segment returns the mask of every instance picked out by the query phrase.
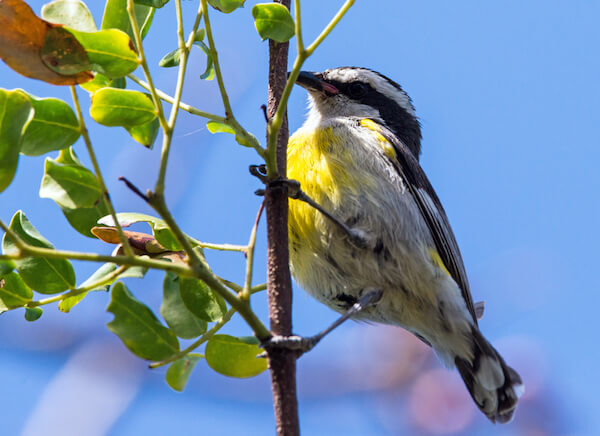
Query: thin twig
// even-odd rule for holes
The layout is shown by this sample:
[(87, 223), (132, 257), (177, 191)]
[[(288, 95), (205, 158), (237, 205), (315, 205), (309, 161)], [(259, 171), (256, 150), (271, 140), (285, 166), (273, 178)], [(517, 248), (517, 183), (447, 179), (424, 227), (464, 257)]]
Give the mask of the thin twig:
[(115, 224), (119, 238), (127, 256), (135, 256), (126, 236), (125, 235), (121, 226), (117, 220), (117, 216), (111, 200), (94, 151), (91, 142), (86, 125), (85, 124), (75, 86), (71, 86), (71, 92), (80, 128), (81, 133), (93, 166), (95, 175), (101, 189), (103, 200), (110, 214), (115, 222)]
[(245, 301), (249, 301), (252, 280), (254, 260), (254, 256), (256, 240), (257, 230), (260, 220), (262, 214), (264, 209), (264, 200), (260, 206), (252, 229), (247, 248), (246, 255), (247, 256), (246, 263), (246, 271), (244, 287), (241, 294), (240, 298)]
[(67, 298), (74, 297), (110, 283), (113, 281), (131, 267), (126, 265), (122, 265), (113, 272), (94, 282), (84, 287), (80, 287), (72, 290), (66, 293), (40, 300), (30, 302), (24, 305), (24, 307), (36, 307), (61, 301)]

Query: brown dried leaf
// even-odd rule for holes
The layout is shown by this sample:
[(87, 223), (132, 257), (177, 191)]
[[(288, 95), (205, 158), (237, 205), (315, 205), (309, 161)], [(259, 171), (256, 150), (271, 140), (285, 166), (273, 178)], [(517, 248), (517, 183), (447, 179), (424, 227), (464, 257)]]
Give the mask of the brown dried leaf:
[[(50, 23), (37, 17), (30, 7), (23, 0), (0, 0), (0, 57), (15, 71), (25, 76), (57, 85), (73, 85), (87, 82), (93, 78), (93, 74), (88, 71), (83, 71), (69, 75), (63, 75), (53, 71), (43, 61), (41, 55), (42, 49), (46, 43), (46, 36), (50, 30), (62, 26)], [(71, 45), (60, 47), (60, 41), (53, 42), (63, 55), (69, 54), (70, 58), (80, 50), (88, 57), (81, 45), (77, 46), (68, 39), (64, 41)]]
[[(160, 244), (153, 235), (140, 232), (128, 231), (123, 231), (130, 244), (136, 251), (138, 253), (152, 255), (170, 251)], [(91, 229), (91, 233), (95, 235), (99, 239), (105, 242), (113, 244), (120, 244), (120, 240), (117, 229), (113, 227), (106, 227), (96, 226)]]

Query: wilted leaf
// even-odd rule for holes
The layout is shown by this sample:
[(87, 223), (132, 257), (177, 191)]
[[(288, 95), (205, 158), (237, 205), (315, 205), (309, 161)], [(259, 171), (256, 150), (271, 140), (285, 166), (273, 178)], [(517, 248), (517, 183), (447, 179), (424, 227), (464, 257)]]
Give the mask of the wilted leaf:
[[(182, 249), (176, 240), (176, 238), (163, 220), (149, 215), (138, 213), (126, 213), (117, 213), (117, 218), (121, 227), (127, 227), (135, 223), (142, 222), (146, 222), (151, 226), (154, 236), (159, 243), (166, 248), (173, 251), (178, 251)], [(97, 222), (101, 224), (114, 227), (115, 225), (114, 221), (111, 216), (105, 216)]]
[(222, 298), (216, 294), (201, 280), (193, 278), (181, 278), (179, 279), (181, 299), (190, 312), (200, 319), (210, 322), (220, 320), (227, 310), (226, 304)]
[(161, 305), (160, 312), (167, 324), (176, 335), (185, 339), (191, 339), (197, 337), (206, 332), (207, 325), (206, 321), (201, 320), (188, 310), (181, 299), (179, 287), (179, 279), (177, 275), (167, 271), (163, 284), (163, 300)]
[(0, 312), (9, 308), (18, 307), (22, 306), (31, 301), (33, 296), (33, 292), (16, 272), (11, 272), (0, 275)]
[[(0, 192), (6, 189), (12, 181), (16, 171), (22, 140), (22, 135), (24, 130), (33, 116), (33, 111), (31, 103), (28, 96), (23, 92), (19, 90), (7, 91), (0, 88), (0, 107), (3, 109), (0, 116)], [(0, 12), (2, 12), (2, 3), (0, 3)]]
[(287, 42), (295, 33), (295, 24), (288, 9), (283, 5), (275, 3), (264, 3), (255, 5), (252, 9), (252, 14), (254, 18), (256, 28), (261, 38), (264, 40), (268, 38), (278, 42)]
[(208, 3), (214, 8), (224, 13), (229, 13), (233, 11), (238, 8), (243, 7), (245, 0), (208, 0)]
[[(53, 259), (37, 257), (38, 258), (30, 257), (14, 261), (17, 269), (26, 284), (36, 291), (45, 294), (53, 294), (62, 292), (75, 286), (75, 274), (71, 263), (65, 259)], [(18, 211), (13, 217), (9, 227), (26, 243), (33, 246), (54, 249), (54, 246), (37, 231), (25, 216), (22, 211)], [(5, 234), (2, 243), (3, 252), (7, 254), (13, 254), (19, 250), (7, 234)]]
[(96, 176), (90, 171), (83, 166), (71, 164), (61, 164), (52, 159), (47, 158), (45, 162), (44, 175), (42, 179), (41, 186), (39, 194), (41, 198), (48, 198), (54, 200), (59, 206), (71, 209), (92, 207), (101, 199), (102, 191)]
[(242, 338), (237, 338), (232, 336), (219, 334), (212, 337), (207, 343), (205, 351), (205, 357), (208, 364), (213, 370), (227, 376), (241, 378), (253, 377), (261, 373), (267, 369), (267, 360), (258, 358), (256, 356), (264, 351), (258, 347), (258, 341), (254, 337)]
[(189, 354), (172, 363), (167, 370), (165, 378), (169, 386), (173, 389), (180, 392), (183, 391), (190, 375), (197, 362), (202, 356), (199, 354)]
[(26, 320), (30, 322), (36, 321), (37, 320), (41, 317), (43, 313), (43, 309), (39, 307), (35, 307), (31, 308), (26, 308), (25, 315), (24, 315)]
[(107, 325), (110, 330), (119, 337), (131, 352), (144, 359), (156, 361), (166, 359), (179, 351), (179, 341), (173, 332), (162, 325), (155, 315), (147, 306), (135, 299), (123, 283), (119, 282), (112, 287), (111, 300), (107, 310), (115, 315), (114, 319)]
[(62, 27), (54, 27), (48, 29), (40, 54), (42, 60), (48, 68), (61, 75), (72, 75), (87, 71), (92, 68), (87, 52), (71, 31)]
[(80, 130), (78, 121), (71, 107), (64, 101), (54, 98), (39, 98), (29, 95), (30, 101), (34, 110), (34, 115), (24, 132), (21, 148), (21, 153), (30, 156), (37, 156), (52, 151), (63, 149), (73, 144), (80, 137)]
[[(155, 237), (146, 233), (129, 231), (122, 231), (131, 246), (135, 250), (137, 254), (142, 254), (153, 255), (169, 251), (156, 241)], [(91, 232), (99, 239), (105, 242), (113, 244), (120, 244), (121, 242), (117, 228), (111, 227), (104, 227), (96, 226), (91, 229)]]
[(129, 127), (125, 127), (125, 128), (134, 140), (141, 144), (148, 149), (152, 149), (154, 143), (156, 139), (160, 127), (160, 123), (157, 117), (155, 119), (147, 123), (141, 125)]
[(90, 109), (90, 114), (95, 121), (103, 125), (110, 126), (121, 126), (128, 127), (140, 125), (150, 122), (156, 117), (156, 111), (153, 102), (146, 94), (136, 91), (111, 88), (104, 88), (97, 91), (92, 97), (92, 103)]
[(79, 0), (56, 0), (46, 4), (42, 7), (41, 14), (42, 18), (50, 22), (63, 25), (76, 30), (87, 32), (95, 32), (97, 28), (91, 13), (85, 4)]
[[(40, 55), (45, 44), (48, 31), (56, 28), (55, 24), (49, 23), (36, 16), (28, 5), (20, 0), (1, 0), (0, 5), (0, 56), (13, 70), (25, 76), (57, 85), (73, 85), (91, 80), (93, 76), (90, 72), (84, 71), (70, 75), (62, 75), (50, 69), (42, 59)], [(66, 55), (67, 46), (61, 45), (61, 41), (56, 41), (55, 49)], [(81, 55), (82, 47), (76, 48), (77, 52)]]

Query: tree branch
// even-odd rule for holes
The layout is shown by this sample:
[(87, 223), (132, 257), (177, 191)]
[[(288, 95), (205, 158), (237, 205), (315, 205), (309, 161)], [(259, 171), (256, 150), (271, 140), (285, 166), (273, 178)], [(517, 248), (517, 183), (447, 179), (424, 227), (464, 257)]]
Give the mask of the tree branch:
[[(272, 334), (287, 336), (292, 334), (292, 291), (289, 267), (288, 238), (288, 201), (287, 188), (284, 184), (277, 187), (267, 185), (265, 196), (268, 242), (267, 276), (270, 325)], [(269, 365), (271, 377), (277, 433), (278, 435), (293, 436), (299, 435), (299, 425), (296, 389), (296, 355), (292, 350), (270, 348), (268, 352)], [(269, 40), (269, 76), (267, 112), (271, 121), (280, 104), (286, 83), (289, 43), (279, 43)], [(276, 134), (275, 161), (267, 162), (267, 169), (270, 175), (286, 176), (286, 153), (288, 137), (287, 115), (284, 111), (276, 122), (281, 127)], [(274, 2), (282, 4), (289, 9), (291, 0), (274, 0)], [(270, 122), (267, 131), (267, 139), (274, 140)]]

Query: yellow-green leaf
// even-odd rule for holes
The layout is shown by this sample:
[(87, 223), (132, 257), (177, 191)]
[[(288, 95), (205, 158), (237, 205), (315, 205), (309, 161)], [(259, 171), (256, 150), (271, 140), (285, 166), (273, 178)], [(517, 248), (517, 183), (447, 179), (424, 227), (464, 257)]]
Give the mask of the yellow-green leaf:
[(295, 24), (288, 9), (283, 5), (276, 3), (263, 3), (255, 5), (252, 9), (252, 14), (254, 18), (255, 26), (261, 38), (264, 40), (268, 38), (278, 42), (287, 42), (295, 33)]
[(183, 391), (190, 375), (197, 362), (202, 356), (199, 354), (189, 354), (184, 357), (177, 360), (170, 365), (166, 373), (165, 377), (168, 384), (171, 388), (179, 392)]
[(205, 351), (205, 357), (208, 364), (213, 370), (227, 376), (241, 378), (253, 377), (261, 373), (267, 369), (267, 360), (256, 357), (264, 351), (259, 347), (256, 338), (250, 337), (245, 337), (237, 338), (232, 336), (219, 334), (212, 337), (207, 343)]
[(145, 94), (137, 91), (111, 88), (102, 88), (95, 93), (92, 97), (92, 103), (90, 109), (90, 115), (95, 121), (103, 125), (110, 126), (118, 126), (129, 127), (141, 125), (150, 122), (156, 117), (156, 113), (154, 105), (151, 99)]

